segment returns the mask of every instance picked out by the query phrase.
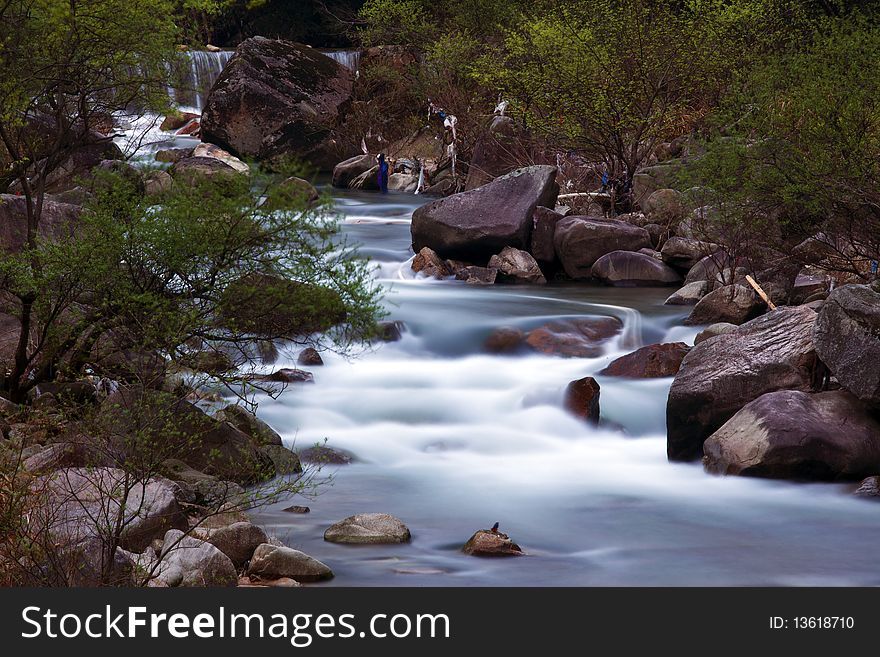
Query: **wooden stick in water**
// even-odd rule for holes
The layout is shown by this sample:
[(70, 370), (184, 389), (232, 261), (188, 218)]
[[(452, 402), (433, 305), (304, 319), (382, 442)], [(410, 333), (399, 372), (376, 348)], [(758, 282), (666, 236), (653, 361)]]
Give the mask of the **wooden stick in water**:
[(771, 300), (766, 293), (756, 281), (750, 275), (746, 275), (746, 280), (754, 289), (771, 310), (775, 310), (776, 308), (775, 304)]

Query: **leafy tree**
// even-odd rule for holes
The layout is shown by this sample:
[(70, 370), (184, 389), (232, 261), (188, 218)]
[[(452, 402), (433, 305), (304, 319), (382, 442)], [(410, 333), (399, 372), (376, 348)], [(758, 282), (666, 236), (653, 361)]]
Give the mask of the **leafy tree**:
[[(707, 155), (694, 164), (687, 180), (702, 187), (702, 201), (714, 207), (720, 219), (740, 232), (751, 228), (755, 241), (788, 256), (860, 278), (871, 278), (871, 262), (880, 259), (880, 126), (878, 68), (880, 36), (867, 17), (852, 17), (822, 22), (806, 43), (770, 58), (746, 72), (733, 88), (717, 118), (718, 129), (707, 143)], [(814, 235), (818, 238), (792, 250), (798, 242)]]

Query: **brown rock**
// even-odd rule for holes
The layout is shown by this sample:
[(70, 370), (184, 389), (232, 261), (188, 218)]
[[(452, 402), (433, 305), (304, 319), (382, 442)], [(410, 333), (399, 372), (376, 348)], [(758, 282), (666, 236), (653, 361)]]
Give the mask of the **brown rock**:
[(564, 406), (569, 412), (594, 424), (598, 423), (600, 414), (599, 400), (600, 396), (600, 386), (593, 377), (586, 377), (569, 383), (566, 389), (564, 400)]
[(512, 353), (522, 349), (525, 338), (525, 334), (519, 329), (511, 327), (501, 327), (492, 331), (485, 341), (483, 346), (488, 353), (498, 354)]
[(632, 353), (619, 358), (613, 361), (598, 374), (609, 376), (614, 376), (634, 378), (656, 378), (674, 376), (678, 371), (684, 358), (691, 348), (683, 342), (659, 344), (645, 346)]
[(427, 276), (439, 279), (445, 278), (451, 275), (451, 271), (444, 260), (440, 258), (438, 254), (428, 247), (423, 247), (413, 259), (411, 266), (412, 270), (417, 273), (422, 272)]
[(505, 534), (497, 531), (485, 530), (478, 530), (466, 543), (462, 549), (465, 554), (476, 556), (523, 556), (522, 549)]
[(602, 343), (622, 332), (623, 326), (618, 318), (610, 317), (569, 320), (552, 322), (529, 332), (526, 341), (527, 345), (536, 351), (550, 355), (559, 355), (569, 357), (597, 357), (603, 353)]

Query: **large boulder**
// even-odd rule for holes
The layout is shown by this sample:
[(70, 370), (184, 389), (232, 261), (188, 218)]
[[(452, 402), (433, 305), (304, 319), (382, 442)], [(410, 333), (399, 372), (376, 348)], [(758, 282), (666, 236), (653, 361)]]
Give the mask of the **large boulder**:
[(45, 497), (45, 508), (36, 512), (58, 544), (74, 544), (91, 537), (107, 538), (107, 527), (115, 527), (118, 518), (123, 521), (119, 535), (121, 547), (138, 553), (146, 548), (153, 540), (172, 528), (185, 529), (188, 523), (177, 501), (175, 486), (169, 481), (157, 478), (144, 481), (133, 479), (120, 469), (105, 467), (65, 468), (37, 480), (35, 490)]
[(548, 208), (538, 206), (535, 210), (533, 217), (533, 224), (530, 249), (531, 254), (542, 267), (553, 269), (557, 261), (554, 242), (556, 227), (559, 221), (563, 219), (563, 215)]
[(594, 264), (591, 270), (593, 277), (608, 285), (619, 287), (635, 287), (675, 285), (681, 283), (681, 276), (673, 269), (659, 260), (646, 254), (628, 251), (614, 251), (600, 257)]
[(847, 285), (838, 288), (831, 293), (819, 312), (814, 335), (816, 350), (821, 360), (835, 376), (840, 384), (863, 401), (875, 406), (880, 406), (880, 294), (866, 285)]
[(429, 246), (443, 257), (483, 263), (507, 245), (526, 250), (529, 246), (533, 215), (537, 206), (554, 207), (558, 191), (556, 180), (557, 170), (554, 166), (532, 166), (512, 172), (476, 189), (434, 201), (421, 207), (413, 213), (411, 229), (413, 250), (417, 252), (425, 246)]
[[(0, 250), (7, 253), (17, 253), (23, 249), (27, 241), (27, 209), (25, 197), (0, 193)], [(81, 208), (75, 205), (44, 200), (38, 234), (41, 239), (68, 240), (74, 237), (78, 226)]]
[(274, 476), (275, 470), (271, 460), (259, 451), (253, 439), (230, 423), (210, 417), (194, 404), (169, 394), (132, 386), (118, 389), (102, 403), (101, 414), (115, 449), (131, 458), (143, 458), (150, 454), (179, 460), (199, 471), (242, 484), (249, 484)]
[(337, 164), (333, 169), (332, 178), (332, 183), (333, 187), (342, 188), (348, 188), (354, 180), (363, 174), (373, 169), (376, 165), (376, 160), (375, 156), (368, 154), (364, 154), (355, 156)]
[(808, 391), (813, 388), (817, 360), (812, 337), (817, 315), (812, 309), (803, 306), (794, 308), (781, 308), (695, 346), (684, 359), (670, 389), (667, 404), (667, 455), (672, 460), (698, 459), (702, 454), (703, 441), (749, 402), (766, 393), (784, 389)]
[(685, 283), (709, 281), (710, 283), (723, 282), (723, 276), (725, 269), (731, 266), (731, 259), (725, 252), (719, 251), (701, 258), (689, 271), (685, 279)]
[(794, 390), (783, 390), (763, 395), (745, 406), (704, 442), (704, 466), (713, 473), (783, 478), (830, 480), (843, 479), (860, 479), (880, 469), (880, 421), (854, 396), (843, 390), (812, 394)]
[(208, 542), (184, 534), (177, 529), (165, 533), (160, 561), (156, 570), (156, 583), (170, 587), (215, 587), (236, 586), (238, 579), (236, 568), (233, 563), (220, 549)]
[(402, 521), (392, 515), (381, 513), (369, 513), (354, 515), (336, 523), (327, 529), (324, 534), (324, 540), (329, 542), (349, 544), (380, 544), (403, 543), (410, 541), (410, 531)]
[(351, 102), (354, 79), (353, 72), (317, 50), (301, 44), (253, 36), (240, 44), (211, 89), (202, 114), (201, 131), (203, 141), (217, 144), (240, 158), (264, 160), (280, 156), (292, 156), (306, 160), (319, 167), (329, 169), (346, 154), (333, 137)]
[(299, 582), (313, 582), (333, 578), (333, 572), (328, 566), (306, 554), (292, 548), (264, 543), (256, 548), (251, 559), (248, 571), (249, 576), (264, 579), (277, 579), (283, 577), (288, 577)]
[(505, 247), (500, 254), (494, 255), (489, 260), (488, 267), (497, 269), (500, 282), (543, 285), (547, 282), (537, 262), (528, 252), (512, 247)]
[(656, 190), (641, 202), (641, 208), (650, 223), (667, 224), (679, 221), (685, 215), (685, 206), (683, 202), (681, 193), (673, 189), (666, 188)]
[(765, 305), (751, 289), (738, 284), (721, 286), (700, 299), (695, 306), (690, 316), (683, 322), (687, 325), (704, 325), (723, 322), (740, 325), (759, 314)]
[(567, 275), (575, 279), (589, 279), (592, 275), (592, 267), (599, 258), (613, 251), (637, 251), (643, 248), (649, 248), (651, 243), (649, 233), (644, 229), (619, 220), (608, 220), (575, 216), (565, 218), (557, 223), (554, 239), (556, 253)]
[(662, 246), (661, 255), (664, 262), (674, 267), (689, 270), (693, 267), (703, 258), (717, 250), (717, 246), (697, 240), (681, 237), (670, 237)]
[(508, 116), (497, 116), (492, 119), (487, 133), (479, 138), (475, 145), (469, 165), (468, 174), (465, 185), (465, 191), (475, 189), (517, 168), (517, 156), (521, 148), (518, 140), (519, 130), (514, 119)]
[(213, 545), (229, 558), (236, 567), (240, 568), (252, 558), (256, 548), (270, 540), (263, 529), (249, 522), (237, 522), (224, 527), (201, 529), (195, 531), (195, 536)]
[(707, 294), (712, 290), (712, 284), (707, 281), (694, 281), (685, 285), (667, 298), (664, 303), (667, 305), (695, 305)]
[(219, 158), (201, 156), (181, 159), (172, 166), (169, 171), (174, 181), (178, 181), (184, 184), (193, 185), (203, 179), (216, 177), (227, 178), (241, 174), (237, 170)]
[(674, 376), (678, 371), (684, 358), (691, 348), (683, 342), (648, 345), (613, 361), (605, 368), (598, 373), (602, 375), (635, 378), (653, 378)]
[(531, 330), (526, 337), (526, 345), (535, 351), (548, 355), (558, 355), (568, 357), (590, 358), (602, 355), (604, 351), (604, 343), (620, 333), (623, 329), (622, 321), (614, 317), (601, 317), (599, 318), (585, 318), (569, 320), (557, 320)]
[(216, 420), (228, 422), (250, 437), (257, 445), (283, 445), (282, 438), (273, 428), (250, 411), (241, 404), (229, 404), (215, 415)]

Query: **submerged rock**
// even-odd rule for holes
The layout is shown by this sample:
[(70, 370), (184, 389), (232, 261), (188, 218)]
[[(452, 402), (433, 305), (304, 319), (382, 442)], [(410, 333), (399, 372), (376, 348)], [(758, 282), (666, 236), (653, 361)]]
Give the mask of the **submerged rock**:
[(600, 356), (604, 352), (603, 343), (620, 333), (623, 328), (622, 322), (615, 317), (602, 317), (555, 321), (530, 331), (526, 339), (527, 345), (534, 350), (544, 354), (587, 358)]
[(484, 348), (488, 353), (499, 354), (513, 353), (522, 349), (524, 345), (525, 335), (523, 331), (514, 327), (501, 327), (492, 331), (484, 342)]

